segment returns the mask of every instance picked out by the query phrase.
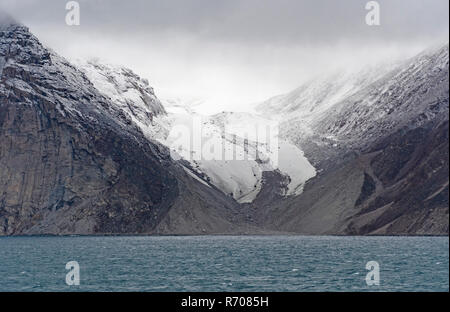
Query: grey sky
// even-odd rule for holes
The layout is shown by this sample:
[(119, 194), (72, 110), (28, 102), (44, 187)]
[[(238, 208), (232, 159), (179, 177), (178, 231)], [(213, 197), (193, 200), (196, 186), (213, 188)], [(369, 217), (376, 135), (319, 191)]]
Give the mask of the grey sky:
[(81, 27), (69, 27), (65, 25), (65, 0), (0, 0), (0, 7), (27, 25), (46, 44), (67, 57), (98, 57), (107, 61), (127, 65), (140, 74), (149, 78), (158, 93), (169, 96), (204, 96), (234, 104), (258, 101), (293, 88), (309, 77), (332, 67), (359, 65), (376, 62), (384, 58), (395, 58), (409, 56), (435, 42), (448, 40), (448, 0), (380, 0), (381, 12), (381, 27), (370, 27), (365, 24), (365, 1), (361, 0), (132, 0), (81, 0)]

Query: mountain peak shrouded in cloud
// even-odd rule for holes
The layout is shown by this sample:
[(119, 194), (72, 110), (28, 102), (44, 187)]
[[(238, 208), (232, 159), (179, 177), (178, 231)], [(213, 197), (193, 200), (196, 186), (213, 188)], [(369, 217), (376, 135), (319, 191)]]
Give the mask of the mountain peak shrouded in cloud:
[(357, 0), (342, 1), (252, 0), (207, 1), (201, 0), (169, 0), (165, 1), (147, 0), (134, 0), (131, 5), (126, 2), (115, 0), (105, 2), (80, 0), (81, 26), (68, 26), (65, 22), (65, 1), (55, 0), (40, 1), (32, 0), (0, 0), (0, 6), (28, 26), (45, 44), (69, 59), (100, 57), (106, 62), (123, 65), (134, 70), (140, 77), (150, 77), (156, 92), (162, 99), (183, 98), (197, 98), (208, 99), (208, 110), (212, 111), (215, 106), (220, 107), (217, 112), (224, 110), (227, 106), (245, 108), (243, 104), (261, 102), (275, 95), (289, 92), (311, 78), (336, 68), (363, 67), (387, 60), (410, 58), (436, 41), (448, 36), (448, 0), (379, 1), (381, 13), (381, 26), (369, 27), (365, 21), (367, 1)]

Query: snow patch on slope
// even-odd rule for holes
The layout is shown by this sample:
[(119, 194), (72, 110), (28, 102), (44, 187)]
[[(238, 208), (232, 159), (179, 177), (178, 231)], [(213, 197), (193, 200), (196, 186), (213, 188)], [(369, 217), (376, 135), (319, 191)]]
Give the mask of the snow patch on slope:
[(153, 88), (149, 86), (148, 80), (142, 78), (137, 75), (130, 69), (114, 65), (101, 63), (96, 60), (82, 61), (84, 60), (76, 60), (75, 63), (80, 70), (82, 70), (97, 90), (101, 92), (105, 97), (109, 98), (114, 105), (128, 116), (143, 132), (149, 138), (154, 138), (155, 134), (160, 131), (160, 127), (154, 123), (154, 118), (166, 114), (164, 108), (154, 92)]
[(290, 182), (287, 187), (286, 194), (287, 196), (292, 195), (300, 195), (303, 191), (304, 184), (310, 179), (316, 176), (316, 170), (309, 162), (302, 151), (294, 145), (286, 141), (281, 141), (279, 144), (279, 153), (278, 158), (279, 166), (279, 170), (290, 178)]
[(198, 162), (198, 168), (203, 172), (211, 179), (211, 183), (223, 191), (223, 192), (232, 196), (240, 203), (245, 203), (252, 202), (260, 191), (261, 187), (262, 170), (255, 161), (237, 160), (222, 161), (210, 160)]
[(163, 143), (167, 146), (173, 148), (184, 159), (190, 161), (191, 165), (199, 176), (207, 176), (207, 181), (242, 203), (251, 203), (259, 193), (262, 187), (263, 177), (263, 172), (278, 170), (281, 174), (286, 176), (289, 183), (281, 194), (287, 196), (301, 194), (305, 182), (315, 176), (315, 169), (304, 156), (302, 151), (295, 146), (285, 141), (281, 141), (274, 146), (266, 142), (257, 139), (256, 132), (245, 132), (249, 125), (266, 125), (274, 122), (261, 116), (248, 113), (225, 112), (211, 116), (203, 116), (190, 112), (189, 108), (181, 108), (178, 103), (175, 107), (167, 107), (167, 111), (175, 113), (169, 113), (167, 118), (171, 127), (182, 126), (186, 128), (185, 132), (193, 133), (193, 119), (201, 120), (201, 151), (191, 149), (194, 144), (187, 146), (179, 146), (175, 144), (179, 138), (179, 131), (170, 132)]

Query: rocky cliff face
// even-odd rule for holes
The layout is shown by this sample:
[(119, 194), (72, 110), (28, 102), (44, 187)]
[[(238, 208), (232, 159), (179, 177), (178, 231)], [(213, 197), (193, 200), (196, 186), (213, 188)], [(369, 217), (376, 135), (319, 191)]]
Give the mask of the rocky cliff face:
[[(222, 231), (226, 228), (237, 228), (236, 222), (230, 225), (235, 204), (220, 192), (203, 185), (187, 175), (180, 165), (171, 160), (165, 147), (147, 139), (132, 119), (98, 91), (85, 74), (51, 51), (42, 46), (26, 27), (12, 23), (0, 27), (0, 235), (43, 233), (65, 234), (72, 233), (151, 233), (168, 231), (198, 233)], [(164, 226), (171, 215), (170, 210), (178, 210), (183, 204), (184, 212), (180, 216), (189, 216), (169, 226)], [(163, 109), (154, 102), (154, 113), (163, 113)], [(210, 213), (207, 217), (201, 212), (210, 208)]]

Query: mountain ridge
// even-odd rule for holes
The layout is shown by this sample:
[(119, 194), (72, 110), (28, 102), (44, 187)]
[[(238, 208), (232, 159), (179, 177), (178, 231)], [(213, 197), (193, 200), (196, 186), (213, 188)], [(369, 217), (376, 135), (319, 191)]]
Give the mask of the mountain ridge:
[[(318, 176), (307, 182), (305, 192), (298, 197), (267, 203), (268, 212), (258, 217), (262, 225), (302, 234), (383, 235), (404, 235), (423, 234), (448, 235), (448, 108), (449, 98), (448, 75), (448, 43), (437, 48), (428, 49), (372, 83), (339, 102), (335, 103), (314, 120), (310, 120), (308, 125), (313, 128), (312, 134), (296, 131), (302, 120), (294, 118), (281, 124), (283, 136), (300, 146), (319, 172)], [(273, 225), (268, 220), (279, 220)]]

